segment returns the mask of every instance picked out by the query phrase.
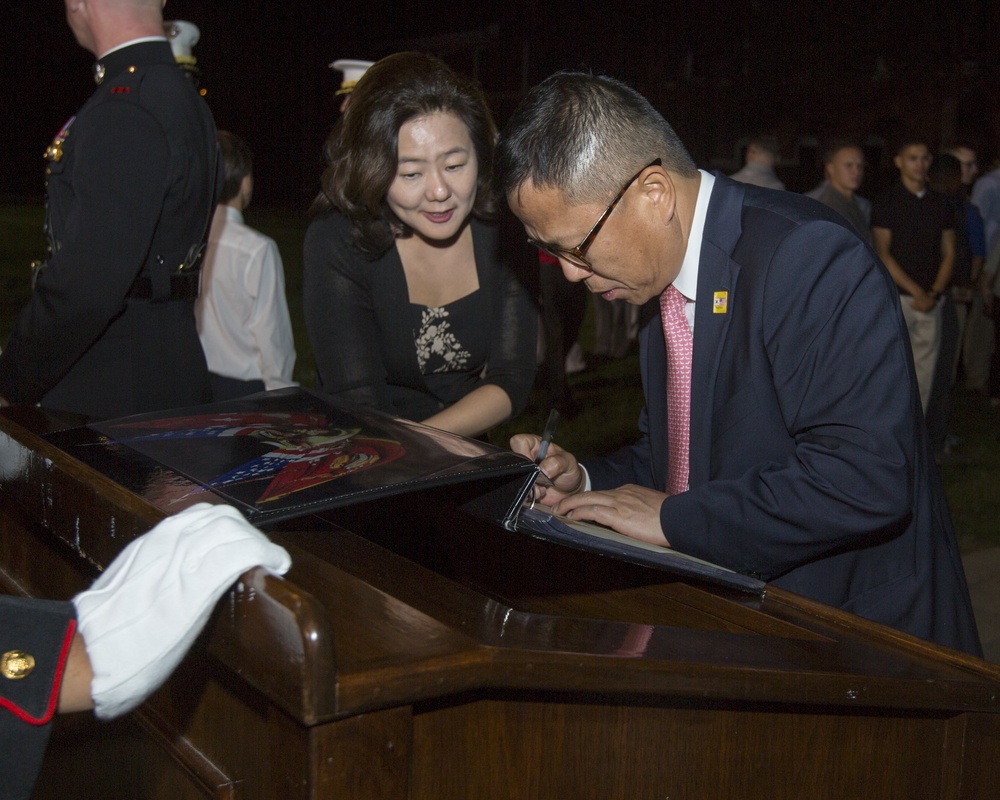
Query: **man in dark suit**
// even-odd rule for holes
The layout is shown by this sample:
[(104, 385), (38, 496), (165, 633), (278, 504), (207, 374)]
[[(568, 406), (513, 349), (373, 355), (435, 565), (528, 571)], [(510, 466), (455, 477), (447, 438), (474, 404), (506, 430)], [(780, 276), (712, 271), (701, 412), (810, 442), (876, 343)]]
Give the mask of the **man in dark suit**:
[[(638, 304), (660, 296), (662, 312), (642, 332), (640, 355), (646, 401), (637, 444), (584, 465), (554, 444), (539, 466), (554, 481), (540, 499), (569, 517), (596, 521), (635, 538), (675, 548), (922, 637), (977, 654), (980, 648), (955, 537), (924, 429), (907, 337), (894, 285), (874, 253), (837, 215), (800, 196), (744, 185), (698, 170), (668, 123), (635, 91), (609, 78), (561, 72), (532, 90), (509, 123), (497, 154), (501, 185), (533, 242), (559, 258), (565, 276), (606, 297)], [(667, 379), (686, 365), (683, 354), (668, 365), (666, 335), (672, 342), (679, 326), (687, 331), (689, 377)], [(539, 437), (521, 434), (512, 440), (512, 449), (534, 457)], [(669, 299), (680, 292), (680, 325), (672, 325)], [(682, 408), (690, 406), (671, 427), (668, 406)]]
[(66, 16), (79, 44), (99, 57), (94, 72), (99, 87), (77, 115), (66, 123), (46, 152), (48, 260), (36, 270), (34, 290), (0, 358), (0, 404), (34, 404), (102, 418), (199, 403), (208, 399), (207, 369), (197, 334), (192, 305), (198, 290), (198, 256), (214, 201), (215, 127), (209, 109), (177, 65), (164, 33), (160, 0), (66, 0)]

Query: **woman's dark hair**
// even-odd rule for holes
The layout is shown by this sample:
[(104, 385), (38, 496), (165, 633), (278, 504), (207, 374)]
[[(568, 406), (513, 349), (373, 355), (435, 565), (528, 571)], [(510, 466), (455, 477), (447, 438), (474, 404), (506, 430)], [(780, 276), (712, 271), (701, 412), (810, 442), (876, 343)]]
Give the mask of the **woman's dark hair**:
[(457, 74), (435, 56), (417, 52), (405, 52), (389, 56), (377, 62), (365, 72), (351, 95), (349, 106), (328, 137), (325, 148), (328, 165), (321, 179), (322, 190), (310, 209), (313, 215), (335, 208), (351, 220), (355, 230), (354, 245), (371, 260), (380, 257), (391, 247), (397, 234), (407, 236), (412, 232), (398, 220), (388, 207), (385, 197), (398, 169), (398, 135), (403, 124), (416, 118), (439, 112), (453, 113), (466, 124), (476, 153), (478, 165), (477, 192), (472, 214), (481, 219), (493, 219), (497, 215), (498, 205), (492, 181), (492, 167), (497, 131), (482, 90), (473, 81)]

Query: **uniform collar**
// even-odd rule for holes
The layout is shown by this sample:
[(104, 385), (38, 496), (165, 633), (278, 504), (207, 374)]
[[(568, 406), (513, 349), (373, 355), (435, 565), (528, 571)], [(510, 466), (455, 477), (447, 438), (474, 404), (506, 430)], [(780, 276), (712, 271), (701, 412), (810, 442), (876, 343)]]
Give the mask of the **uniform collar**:
[(176, 63), (173, 53), (165, 37), (147, 37), (124, 43), (102, 55), (94, 66), (95, 81), (100, 85), (104, 80), (111, 80), (129, 67), (157, 63)]

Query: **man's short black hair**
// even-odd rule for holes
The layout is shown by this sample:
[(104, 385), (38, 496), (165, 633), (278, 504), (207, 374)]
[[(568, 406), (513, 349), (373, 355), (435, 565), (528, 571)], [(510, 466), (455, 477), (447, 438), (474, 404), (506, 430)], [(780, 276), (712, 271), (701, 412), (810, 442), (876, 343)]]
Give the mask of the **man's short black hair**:
[(864, 152), (862, 146), (855, 140), (848, 138), (843, 137), (833, 139), (827, 142), (822, 151), (822, 161), (823, 165), (831, 163), (836, 155), (836, 154), (845, 149), (853, 149)]
[(241, 185), (244, 178), (252, 173), (253, 160), (251, 151), (246, 143), (239, 137), (229, 131), (219, 130), (216, 134), (224, 170), (224, 177), (219, 203), (227, 203), (239, 194)]
[(894, 156), (899, 156), (908, 148), (914, 146), (922, 146), (930, 150), (930, 148), (925, 138), (914, 134), (911, 134), (900, 137), (894, 150)]

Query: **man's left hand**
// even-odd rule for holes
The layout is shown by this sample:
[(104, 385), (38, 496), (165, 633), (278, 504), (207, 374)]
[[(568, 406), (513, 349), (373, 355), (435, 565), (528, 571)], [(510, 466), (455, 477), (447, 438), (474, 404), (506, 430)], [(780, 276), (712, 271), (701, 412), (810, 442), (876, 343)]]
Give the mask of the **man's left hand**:
[(553, 506), (553, 511), (571, 519), (593, 521), (635, 539), (662, 546), (669, 546), (660, 524), (660, 508), (667, 495), (638, 485), (628, 484), (613, 490), (584, 492), (566, 497)]
[(926, 292), (921, 292), (921, 295), (915, 295), (910, 299), (910, 304), (913, 309), (923, 313), (930, 313), (935, 307), (937, 303), (937, 298)]

